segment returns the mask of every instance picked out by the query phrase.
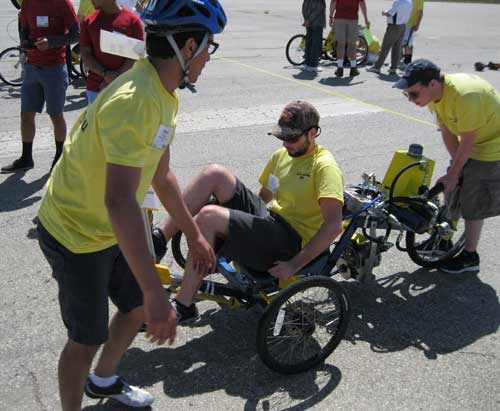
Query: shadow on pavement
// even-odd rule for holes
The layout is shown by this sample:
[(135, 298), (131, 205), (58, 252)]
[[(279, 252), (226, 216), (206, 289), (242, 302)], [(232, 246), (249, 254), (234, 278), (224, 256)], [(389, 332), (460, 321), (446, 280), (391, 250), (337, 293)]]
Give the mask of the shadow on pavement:
[[(147, 387), (163, 381), (163, 390), (166, 396), (172, 399), (194, 397), (200, 394), (224, 390), (227, 395), (245, 399), (244, 411), (253, 411), (259, 409), (283, 409), (299, 411), (308, 409), (322, 400), (333, 392), (341, 380), (341, 373), (338, 368), (326, 364), (308, 372), (296, 375), (281, 375), (270, 370), (258, 359), (255, 346), (257, 323), (260, 314), (258, 310), (245, 311), (241, 310), (212, 309), (204, 312), (195, 327), (211, 326), (212, 331), (200, 337), (192, 336), (184, 345), (174, 348), (158, 348), (148, 352), (135, 348), (130, 348), (122, 361), (119, 372), (129, 383)], [(103, 405), (86, 407), (84, 411), (112, 410), (114, 405), (109, 400), (109, 408), (102, 408)], [(179, 332), (190, 334), (190, 330), (183, 327)]]
[(83, 109), (87, 106), (87, 100), (86, 95), (85, 93), (81, 93), (77, 95), (67, 95), (66, 98), (66, 103), (64, 108), (64, 112), (66, 112)]
[[(197, 395), (222, 390), (228, 395), (245, 399), (243, 411), (268, 410), (286, 410), (301, 411), (309, 409), (332, 393), (340, 383), (342, 376), (341, 371), (333, 365), (326, 364), (299, 375), (280, 375), (270, 370), (258, 359), (255, 344), (257, 322), (260, 315), (259, 310), (237, 311), (211, 309), (204, 312), (196, 327), (211, 326), (212, 331), (200, 337), (191, 336), (184, 345), (174, 348), (159, 348), (148, 352), (132, 347), (121, 362), (120, 373), (129, 383), (147, 387), (162, 381), (164, 394), (171, 399), (193, 397), (194, 402)], [(355, 282), (342, 282), (350, 297), (352, 315), (345, 341), (355, 344), (360, 340), (369, 343), (373, 351), (379, 353), (397, 352), (412, 347), (419, 349), (429, 359), (465, 348), (482, 337), (497, 332), (500, 318), (500, 307), (495, 290), (475, 275), (457, 278), (419, 268), (415, 273), (402, 272), (362, 284)], [(117, 409), (113, 401), (88, 407), (84, 411), (100, 411)], [(189, 333), (189, 329), (182, 328), (183, 332)]]
[(28, 183), (24, 179), (26, 172), (18, 172), (9, 175), (0, 185), (0, 211), (5, 212), (12, 211), (28, 207), (41, 199), (41, 195), (33, 196), (33, 195), (41, 190), (49, 177), (49, 172), (39, 178)]
[(323, 85), (330, 86), (351, 86), (361, 84), (365, 82), (366, 81), (359, 81), (353, 82), (354, 77), (345, 76), (341, 78), (333, 77), (334, 76), (330, 77), (319, 79), (319, 83)]
[(444, 355), (464, 348), (487, 335), (497, 333), (500, 321), (500, 307), (496, 291), (474, 274), (457, 276), (448, 275), (437, 271), (430, 272), (422, 268), (412, 273), (404, 272), (377, 279), (364, 285), (354, 282), (343, 282), (350, 297), (352, 314), (345, 340), (350, 341), (354, 344), (358, 341), (364, 341), (369, 343), (373, 351), (383, 353), (401, 351), (411, 347), (421, 350), (427, 359), (436, 359), (438, 355)]
[(21, 87), (15, 87), (4, 83), (0, 83), (0, 95), (2, 99), (10, 100), (13, 99), (20, 99), (21, 97)]

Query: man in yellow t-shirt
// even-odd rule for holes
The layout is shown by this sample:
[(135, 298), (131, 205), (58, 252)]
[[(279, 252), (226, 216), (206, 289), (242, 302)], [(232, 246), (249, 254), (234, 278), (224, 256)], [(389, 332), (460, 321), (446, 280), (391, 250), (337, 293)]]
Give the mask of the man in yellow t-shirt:
[(424, 0), (412, 0), (412, 11), (409, 19), (406, 25), (405, 33), (403, 39), (403, 55), (404, 59), (403, 64), (404, 64), (403, 68), (411, 62), (413, 53), (414, 33), (418, 32), (423, 16)]
[(448, 273), (479, 272), (479, 257), (477, 250), (484, 218), (500, 215), (500, 94), (487, 82), (478, 76), (460, 73), (456, 74), (445, 74), (433, 63), (427, 60), (421, 59), (413, 62), (406, 69), (402, 77), (394, 86), (403, 90), (408, 99), (418, 106), (428, 106), (431, 112), (435, 114), (445, 146), (451, 158), (451, 164), (446, 174), (437, 180), (445, 186), (445, 192), (458, 199), (461, 214), (465, 221), (465, 245), (463, 251), (440, 269)]
[[(188, 187), (184, 195), (185, 200), (207, 240), (216, 248), (218, 254), (252, 269), (263, 272), (268, 271), (272, 276), (287, 280), (328, 248), (342, 230), (343, 176), (331, 153), (323, 147), (316, 144), (316, 138), (319, 134), (319, 114), (312, 104), (302, 101), (290, 102), (283, 110), (278, 123), (270, 133), (283, 141), (283, 147), (274, 153), (259, 177), (260, 189), (256, 195), (241, 183), (229, 170), (220, 165), (208, 165)], [(186, 309), (186, 317), (195, 317), (197, 312), (192, 301), (204, 275), (191, 264), (188, 258), (183, 283), (176, 299), (183, 307), (191, 307), (189, 314)], [(157, 228), (155, 241), (165, 244), (177, 231), (176, 223), (168, 218)], [(212, 195), (216, 198), (218, 204), (206, 205)]]
[[(128, 385), (115, 374), (119, 361), (144, 322), (152, 342), (160, 344), (173, 341), (176, 334), (177, 315), (161, 284), (148, 247), (148, 238), (140, 207), (151, 184), (162, 203), (187, 236), (192, 260), (203, 273), (211, 271), (215, 266), (215, 255), (183, 201), (175, 176), (170, 168), (170, 146), (175, 134), (178, 105), (177, 88), (192, 87), (217, 46), (212, 36), (223, 31), (227, 19), (221, 6), (216, 0), (186, 1), (184, 8), (179, 11), (177, 5), (153, 2), (145, 11), (147, 59), (140, 59), (132, 69), (115, 79), (80, 116), (69, 134), (61, 159), (52, 171), (39, 212), (38, 238), (40, 246), (51, 267), (59, 288), (59, 305), (68, 337), (59, 362), (59, 389), (63, 411), (80, 410), (83, 393), (92, 398), (100, 399), (111, 398), (131, 407), (147, 407), (154, 401), (147, 391)], [(108, 326), (108, 299), (112, 300), (118, 310)], [(105, 344), (94, 370), (89, 374), (93, 359), (101, 344)]]

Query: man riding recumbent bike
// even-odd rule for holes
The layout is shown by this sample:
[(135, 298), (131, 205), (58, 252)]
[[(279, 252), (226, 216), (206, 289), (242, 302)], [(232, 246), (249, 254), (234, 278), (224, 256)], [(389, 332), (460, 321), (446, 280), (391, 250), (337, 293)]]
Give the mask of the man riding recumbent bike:
[[(340, 237), (330, 248), (297, 273), (288, 281), (279, 280), (266, 273), (256, 272), (235, 262), (218, 259), (217, 270), (225, 279), (224, 283), (205, 278), (195, 299), (213, 301), (232, 308), (259, 306), (264, 310), (257, 327), (257, 350), (261, 359), (270, 368), (281, 373), (296, 373), (310, 369), (325, 360), (339, 344), (347, 329), (350, 308), (347, 297), (342, 288), (332, 277), (337, 274), (363, 282), (371, 275), (373, 268), (381, 263), (381, 253), (396, 245), (397, 249), (406, 252), (415, 263), (424, 267), (438, 267), (452, 257), (462, 249), (464, 241), (463, 229), (450, 213), (448, 207), (437, 197), (444, 187), (437, 186), (429, 190), (428, 185), (432, 176), (434, 161), (422, 156), (422, 146), (412, 144), (409, 150), (397, 150), (381, 184), (373, 174), (363, 174), (363, 182), (345, 189), (344, 229)], [(176, 293), (182, 281), (182, 275), (172, 274), (166, 266), (156, 265), (162, 281), (168, 293)], [(182, 243), (183, 233), (179, 232), (172, 238), (172, 250), (175, 260), (182, 268), (185, 264), (185, 248)], [(405, 236), (405, 247), (401, 244)], [(398, 234), (394, 240), (393, 232)]]

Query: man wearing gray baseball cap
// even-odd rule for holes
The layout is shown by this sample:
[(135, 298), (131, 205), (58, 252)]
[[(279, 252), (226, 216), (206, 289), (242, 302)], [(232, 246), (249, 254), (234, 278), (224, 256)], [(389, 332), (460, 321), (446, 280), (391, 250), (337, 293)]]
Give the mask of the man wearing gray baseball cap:
[[(285, 106), (280, 115), (278, 122), (269, 133), (282, 141), (282, 147), (273, 154), (259, 177), (260, 188), (257, 195), (250, 190), (225, 167), (215, 164), (205, 167), (184, 192), (184, 199), (206, 239), (211, 243), (218, 254), (256, 271), (267, 272), (280, 279), (287, 279), (325, 251), (342, 231), (343, 176), (332, 154), (325, 148), (315, 142), (320, 132), (319, 113), (313, 105), (304, 101), (293, 101)], [(192, 300), (202, 280), (202, 276), (193, 265), (188, 254), (184, 279), (175, 303), (181, 317), (179, 325), (199, 316)], [(155, 229), (153, 236), (157, 258), (161, 259), (166, 250), (165, 246), (161, 250), (160, 243), (166, 244), (178, 229), (172, 219), (168, 218)], [(216, 204), (206, 205), (212, 196), (216, 198)]]
[(408, 65), (400, 80), (392, 86), (401, 89), (410, 102), (422, 107), (426, 105), (435, 116), (440, 129), (443, 141), (451, 159), (451, 164), (446, 173), (436, 181), (443, 183), (449, 199), (459, 206), (460, 212), (465, 221), (465, 245), (463, 251), (440, 269), (445, 272), (454, 274), (479, 271), (479, 257), (477, 250), (484, 218), (500, 215), (500, 95), (488, 82), (477, 76), (463, 73), (449, 74), (443, 73), (437, 65), (427, 59), (419, 59)]

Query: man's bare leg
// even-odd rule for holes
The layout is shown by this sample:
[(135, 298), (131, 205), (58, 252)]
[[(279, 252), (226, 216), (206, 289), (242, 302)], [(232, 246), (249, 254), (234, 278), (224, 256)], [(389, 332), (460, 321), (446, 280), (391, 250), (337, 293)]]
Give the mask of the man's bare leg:
[(464, 249), (469, 252), (476, 252), (479, 241), (484, 220), (465, 220), (465, 242)]
[[(202, 233), (213, 248), (217, 236), (227, 236), (228, 232), (230, 215), (229, 209), (219, 206), (213, 205), (209, 205), (202, 208), (195, 218), (195, 220), (199, 227)], [(186, 307), (189, 307), (203, 280), (203, 276), (195, 270), (190, 253), (188, 253), (183, 281), (179, 292), (176, 297), (176, 300)]]
[(124, 314), (117, 312), (114, 316), (110, 324), (109, 331), (109, 337), (104, 346), (94, 372), (98, 377), (108, 377), (113, 376), (123, 355), (134, 339), (138, 331), (144, 322), (143, 306), (136, 308), (128, 313)]
[[(187, 187), (183, 194), (184, 201), (193, 215), (195, 215), (205, 206), (212, 195), (214, 195), (220, 203), (224, 203), (233, 198), (236, 186), (236, 177), (225, 167), (217, 164), (213, 164), (204, 168)], [(157, 226), (162, 232), (167, 242), (171, 239), (178, 229), (170, 217), (168, 217)], [(209, 242), (210, 240), (206, 237)]]
[(83, 345), (68, 339), (68, 340), (60, 356), (58, 370), (59, 387), (62, 411), (80, 411), (84, 389), (89, 371), (94, 357), (99, 347), (100, 346), (91, 346)]

